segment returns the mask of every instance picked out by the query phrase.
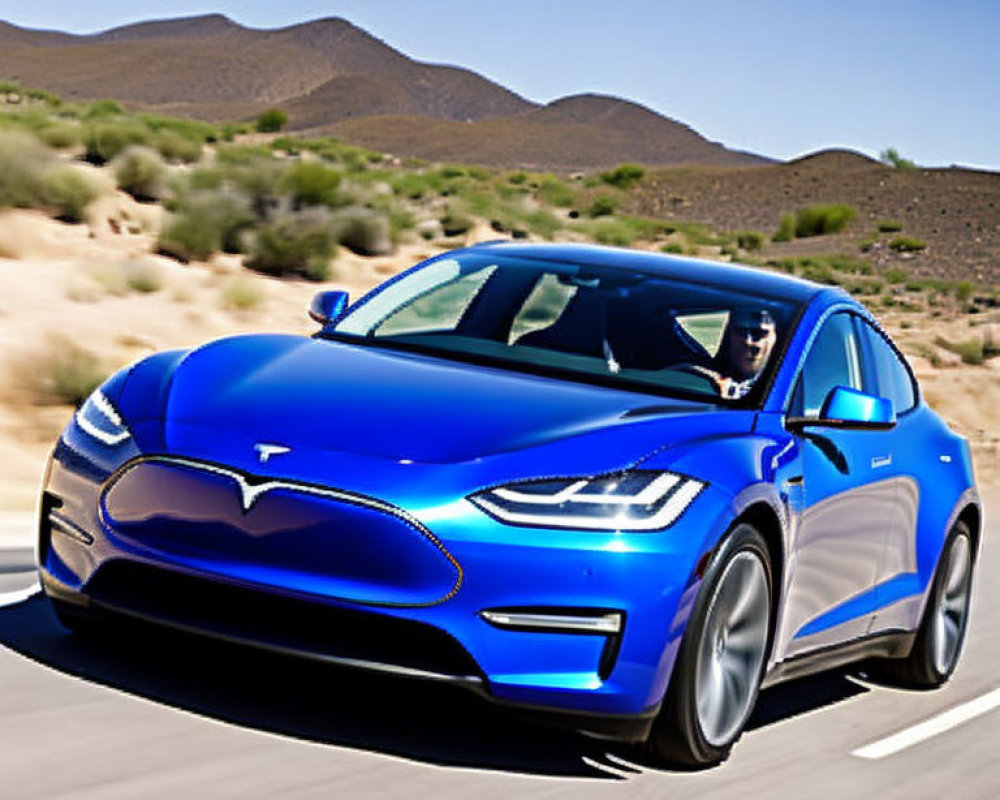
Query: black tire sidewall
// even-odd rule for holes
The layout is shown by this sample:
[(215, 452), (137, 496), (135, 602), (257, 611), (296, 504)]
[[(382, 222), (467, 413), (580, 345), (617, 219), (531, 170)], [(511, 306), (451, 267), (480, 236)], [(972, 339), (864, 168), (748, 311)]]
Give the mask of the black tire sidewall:
[(766, 543), (758, 531), (749, 523), (738, 523), (717, 546), (709, 562), (675, 662), (669, 686), (649, 741), (650, 748), (655, 756), (670, 762), (695, 767), (706, 767), (719, 763), (727, 757), (733, 745), (739, 738), (746, 723), (746, 718), (730, 740), (717, 746), (710, 743), (703, 734), (697, 714), (696, 669), (701, 640), (709, 610), (727, 566), (736, 555), (742, 552), (750, 552), (757, 556), (764, 568), (768, 586), (769, 602), (768, 635), (764, 658), (755, 683), (754, 694), (747, 716), (752, 713), (770, 651), (774, 625), (774, 592), (773, 569)]
[[(933, 688), (944, 684), (955, 671), (963, 650), (971, 611), (971, 598), (975, 561), (975, 550), (973, 538), (966, 523), (960, 520), (953, 525), (944, 543), (932, 587), (911, 656), (910, 681), (920, 687)], [(937, 670), (934, 655), (934, 630), (936, 613), (945, 590), (956, 541), (960, 537), (965, 537), (968, 543), (970, 560), (968, 585), (969, 603), (958, 644), (952, 659), (944, 672)]]

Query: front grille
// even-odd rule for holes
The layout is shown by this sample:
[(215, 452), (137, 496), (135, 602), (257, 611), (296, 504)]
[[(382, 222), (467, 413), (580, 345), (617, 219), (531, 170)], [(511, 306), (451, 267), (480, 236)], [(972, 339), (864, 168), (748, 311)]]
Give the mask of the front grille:
[(451, 676), (481, 676), (481, 670), (469, 654), (452, 636), (432, 626), (379, 613), (353, 610), (196, 577), (128, 561), (114, 561), (103, 566), (86, 586), (86, 593), (101, 605), (205, 632), (318, 656), (363, 660)]

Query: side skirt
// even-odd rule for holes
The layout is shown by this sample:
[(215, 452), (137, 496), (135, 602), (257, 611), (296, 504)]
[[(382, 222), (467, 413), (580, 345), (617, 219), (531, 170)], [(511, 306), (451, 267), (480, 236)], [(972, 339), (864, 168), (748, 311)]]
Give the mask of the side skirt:
[(869, 658), (905, 658), (911, 651), (916, 635), (913, 631), (891, 631), (861, 638), (819, 649), (781, 661), (771, 667), (762, 682), (762, 688), (808, 675), (832, 669)]

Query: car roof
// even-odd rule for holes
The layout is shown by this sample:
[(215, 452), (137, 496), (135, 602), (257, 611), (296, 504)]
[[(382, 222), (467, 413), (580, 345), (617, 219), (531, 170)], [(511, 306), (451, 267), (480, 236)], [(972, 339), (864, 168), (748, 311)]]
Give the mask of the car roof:
[(486, 242), (459, 252), (481, 252), (487, 249), (517, 258), (603, 267), (633, 269), (661, 275), (673, 279), (695, 281), (802, 303), (808, 302), (827, 287), (802, 279), (746, 265), (711, 261), (694, 258), (620, 248), (567, 243), (543, 244), (528, 244), (501, 242)]

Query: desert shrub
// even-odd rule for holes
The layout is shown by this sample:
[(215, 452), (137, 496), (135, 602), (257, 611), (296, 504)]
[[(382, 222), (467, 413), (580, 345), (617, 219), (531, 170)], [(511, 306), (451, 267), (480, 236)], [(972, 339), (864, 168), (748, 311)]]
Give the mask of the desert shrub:
[(509, 174), (507, 177), (508, 182), (515, 185), (520, 185), (526, 183), (529, 177), (528, 173), (524, 171), (516, 171)]
[(108, 373), (96, 355), (65, 337), (52, 335), (38, 350), (22, 360), (14, 360), (12, 381), (35, 404), (67, 405), (80, 406), (86, 399), (107, 377)]
[(445, 236), (456, 236), (464, 234), (470, 230), (474, 224), (473, 220), (464, 208), (451, 203), (446, 209), (444, 213), (439, 219), (442, 226), (442, 230)]
[(253, 129), (252, 123), (225, 123), (220, 127), (218, 141), (230, 143), (234, 141), (237, 135), (250, 133)]
[(605, 219), (594, 224), (590, 231), (593, 238), (597, 243), (613, 246), (628, 247), (636, 240), (636, 234), (633, 228), (619, 220)]
[(734, 234), (738, 247), (748, 251), (757, 251), (763, 248), (766, 238), (764, 234), (760, 232), (751, 230), (738, 231)]
[(883, 163), (894, 168), (902, 170), (912, 170), (916, 169), (916, 164), (912, 161), (901, 156), (895, 148), (890, 147), (880, 153), (879, 160)]
[(394, 193), (398, 196), (413, 200), (417, 200), (436, 193), (441, 187), (436, 182), (424, 175), (416, 173), (402, 173), (391, 180), (390, 184)]
[[(222, 129), (218, 126), (211, 123), (193, 119), (176, 117), (162, 116), (154, 114), (141, 114), (137, 116), (152, 132), (173, 131), (184, 138), (200, 142), (214, 142), (222, 139)], [(246, 130), (242, 132), (250, 132)]]
[(304, 139), (286, 136), (277, 139), (270, 144), (273, 149), (294, 155), (304, 152), (310, 152), (322, 159), (339, 163), (352, 172), (361, 172), (367, 169), (369, 165), (381, 162), (384, 158), (382, 154), (353, 145), (349, 145), (333, 138)]
[(480, 182), (490, 180), (491, 174), (489, 170), (485, 168), (477, 166), (470, 166), (466, 168), (468, 176), (473, 179)]
[(569, 185), (554, 176), (546, 176), (540, 181), (538, 192), (539, 198), (546, 203), (557, 207), (568, 208), (572, 206), (576, 200), (573, 192)]
[(387, 255), (394, 250), (388, 217), (370, 209), (359, 207), (350, 207), (336, 212), (331, 219), (331, 225), (334, 238), (341, 245), (355, 253), (365, 256)]
[(836, 255), (811, 257), (813, 261), (823, 261), (833, 269), (839, 272), (858, 275), (872, 275), (872, 266), (867, 260), (858, 258), (848, 255), (841, 254)]
[(327, 206), (333, 208), (343, 205), (339, 191), (343, 177), (339, 171), (317, 161), (298, 161), (286, 169), (278, 184), (278, 191), (291, 195), (293, 206), (297, 209), (307, 206)]
[(902, 284), (908, 279), (908, 275), (906, 271), (898, 268), (890, 268), (885, 271), (884, 275), (887, 281), (891, 284)]
[(523, 216), (523, 221), (529, 230), (539, 236), (551, 240), (561, 228), (562, 224), (559, 218), (551, 212), (545, 209), (538, 209), (533, 211), (527, 212)]
[(971, 296), (974, 290), (974, 286), (971, 281), (965, 280), (960, 280), (954, 286), (954, 294), (956, 299), (961, 302), (967, 301)]
[(959, 355), (964, 363), (972, 365), (981, 365), (985, 359), (983, 341), (977, 338), (965, 341), (954, 342), (939, 336), (934, 341), (937, 346)]
[(797, 210), (795, 220), (795, 237), (803, 238), (834, 233), (843, 230), (856, 214), (854, 208), (845, 204), (825, 204), (812, 206)]
[(673, 233), (677, 230), (674, 225), (668, 225), (658, 220), (645, 217), (619, 216), (617, 221), (623, 225), (631, 231), (633, 239), (650, 240)]
[(250, 199), (238, 191), (215, 190), (190, 192), (179, 199), (173, 215), (161, 233), (158, 245), (159, 251), (183, 262), (194, 260), (205, 260), (218, 251), (234, 253), (243, 251), (242, 235), (257, 222), (257, 216), (252, 211)]
[(903, 226), (902, 223), (896, 220), (882, 220), (877, 223), (877, 230), (881, 233), (894, 233), (902, 231)]
[[(278, 209), (281, 193), (281, 182), (285, 174), (286, 167), (265, 149), (236, 146), (227, 146), (219, 149), (216, 164), (210, 167), (204, 166), (193, 170), (187, 178), (187, 187), (192, 190), (223, 190), (243, 195), (248, 199), (254, 215), (261, 219), (268, 219)], [(177, 190), (182, 193), (186, 190), (182, 184)]]
[(83, 114), (85, 120), (92, 120), (103, 119), (111, 117), (121, 116), (124, 112), (123, 108), (115, 100), (105, 99), (92, 102), (86, 108)]
[(889, 244), (890, 249), (899, 252), (918, 252), (926, 249), (926, 243), (922, 240), (912, 237), (900, 236), (891, 240)]
[(772, 241), (777, 242), (785, 242), (792, 241), (795, 237), (796, 218), (794, 214), (785, 214), (780, 219), (778, 228), (772, 236)]
[(122, 275), (126, 286), (129, 290), (141, 293), (152, 293), (160, 290), (163, 286), (163, 275), (159, 264), (149, 259), (137, 259), (124, 262), (121, 266)]
[(675, 242), (671, 242), (661, 247), (661, 252), (669, 254), (683, 254), (684, 250), (683, 246), (680, 244)]
[(281, 110), (276, 108), (272, 108), (264, 111), (259, 114), (256, 119), (255, 126), (257, 131), (263, 133), (270, 133), (279, 132), (285, 128), (288, 120), (287, 114)]
[(330, 272), (329, 262), (337, 252), (329, 214), (325, 209), (312, 209), (306, 212), (291, 215), (257, 228), (246, 265), (250, 269), (274, 276), (296, 276), (318, 281), (328, 279)]
[(86, 207), (98, 197), (99, 191), (93, 179), (70, 165), (59, 165), (51, 168), (44, 172), (41, 179), (41, 199), (45, 205), (55, 210), (57, 218), (66, 222), (77, 223), (83, 221)]
[(216, 160), (219, 165), (235, 167), (240, 166), (254, 166), (263, 161), (273, 161), (272, 153), (265, 147), (253, 145), (239, 144), (226, 144), (216, 149)]
[(41, 190), (42, 175), (52, 162), (52, 153), (34, 137), (24, 132), (16, 131), (0, 131), (0, 207), (27, 207), (36, 203)]
[(247, 310), (258, 307), (264, 300), (264, 292), (257, 281), (243, 275), (237, 275), (225, 282), (220, 291), (220, 299), (222, 307), (229, 310)]
[(155, 134), (153, 144), (157, 151), (168, 161), (186, 163), (194, 163), (200, 161), (204, 140), (188, 137), (175, 130), (165, 129)]
[(37, 131), (37, 137), (51, 148), (62, 149), (74, 147), (80, 144), (82, 139), (82, 130), (79, 124), (71, 122), (54, 122)]
[(873, 278), (862, 279), (853, 278), (845, 279), (836, 281), (854, 295), (868, 296), (873, 295), (880, 295), (884, 287), (881, 280)]
[(386, 210), (386, 217), (388, 221), (390, 230), (390, 235), (393, 243), (397, 243), (402, 239), (405, 232), (413, 229), (416, 225), (416, 220), (414, 214), (405, 208), (391, 207)]
[(628, 189), (640, 180), (644, 176), (645, 172), (644, 168), (636, 164), (627, 163), (620, 165), (612, 170), (600, 174), (600, 177), (603, 182), (609, 185), (622, 189)]
[(157, 249), (160, 254), (175, 258), (183, 263), (195, 260), (206, 260), (221, 249), (221, 237), (219, 229), (214, 220), (188, 213), (184, 213), (174, 217), (167, 222), (160, 234)]
[(457, 165), (444, 165), (439, 171), (442, 177), (447, 178), (456, 178), (465, 177), (467, 173), (466, 169)]
[(82, 138), (85, 149), (85, 158), (88, 162), (98, 165), (102, 165), (111, 161), (131, 145), (140, 145), (151, 146), (153, 137), (150, 130), (139, 121), (132, 119), (116, 119), (89, 123), (83, 127)]
[(116, 158), (113, 165), (116, 182), (120, 188), (141, 202), (152, 202), (162, 198), (166, 191), (166, 179), (167, 171), (165, 163), (156, 150), (140, 145), (134, 145), (129, 147)]
[(600, 195), (593, 200), (587, 212), (588, 216), (594, 218), (611, 215), (615, 212), (616, 205), (613, 199), (606, 195)]

